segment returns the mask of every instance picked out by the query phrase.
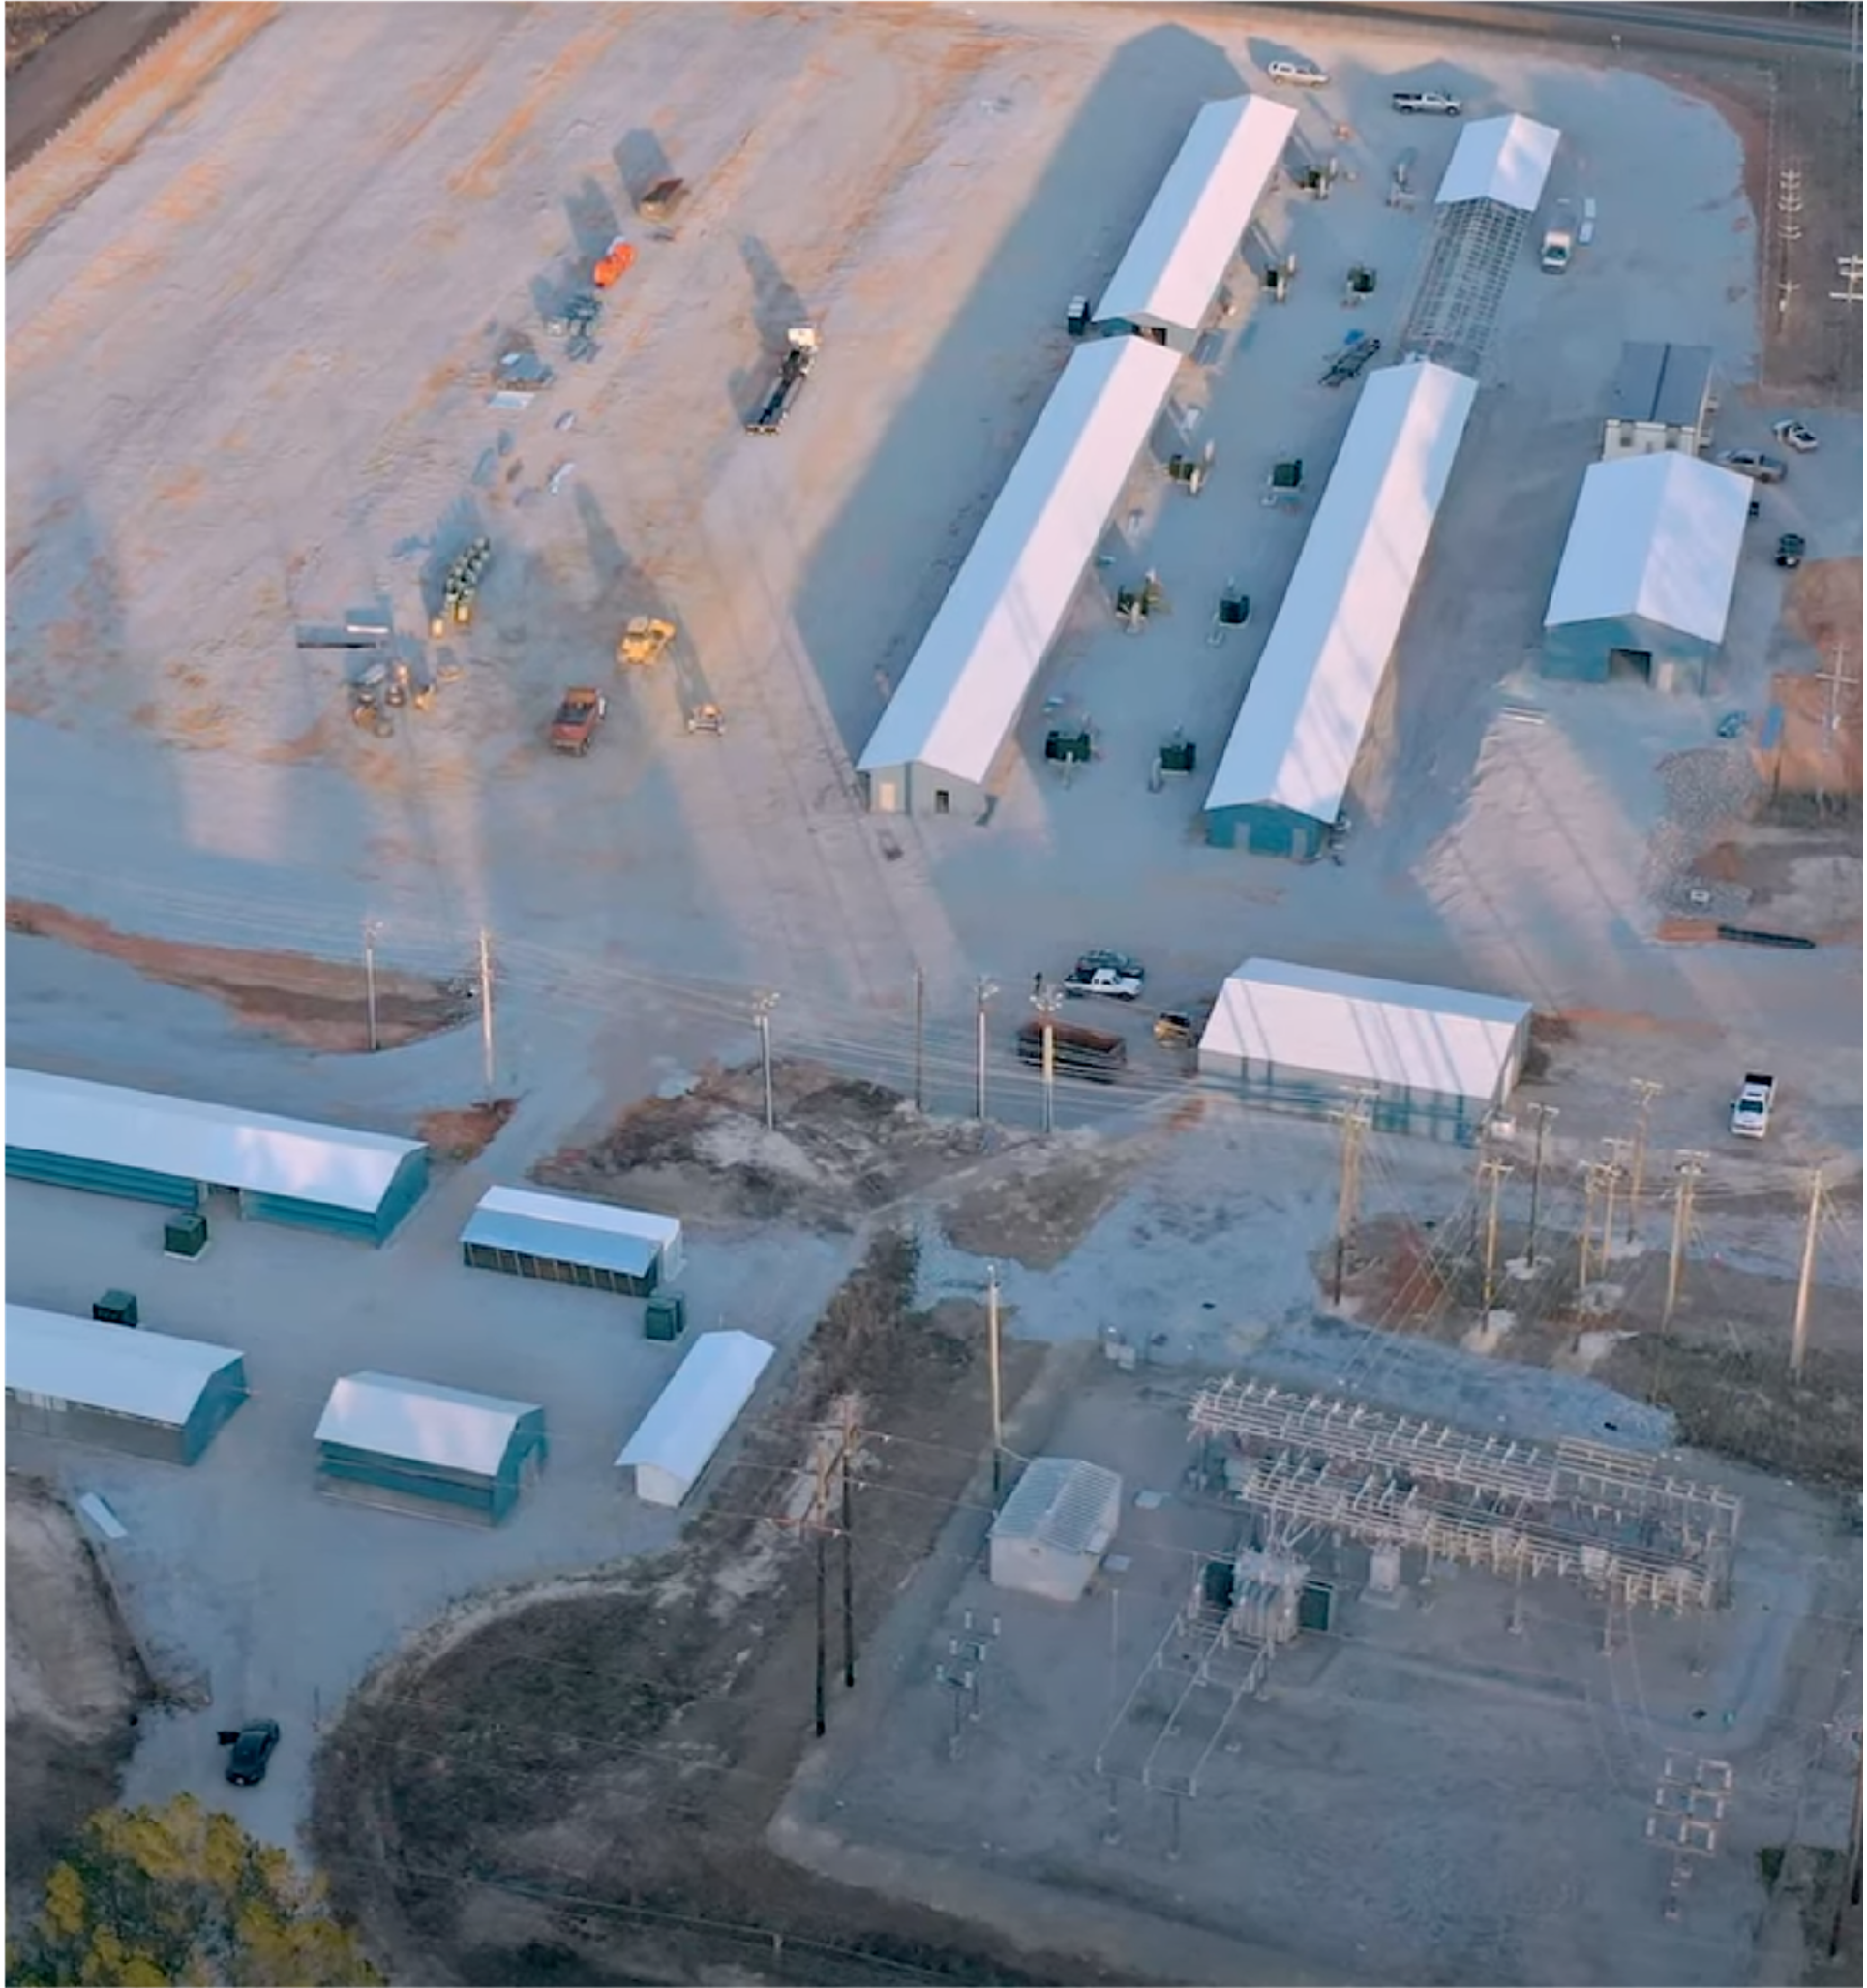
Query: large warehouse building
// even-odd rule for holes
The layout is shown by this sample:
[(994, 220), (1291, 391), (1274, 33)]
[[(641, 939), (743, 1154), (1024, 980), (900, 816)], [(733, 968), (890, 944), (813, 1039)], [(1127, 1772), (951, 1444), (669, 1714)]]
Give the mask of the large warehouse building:
[(1110, 338), (1080, 347), (1072, 356), (858, 762), (873, 811), (978, 816), (986, 804), (988, 777), (1052, 643), (1059, 633), (1130, 472), (1165, 403), (1179, 362), (1176, 354), (1141, 338)]
[(6, 1384), (8, 1428), (191, 1465), (248, 1397), (243, 1356), (227, 1347), (12, 1305), (6, 1308)]
[(1248, 96), (1207, 103), (1196, 115), (1180, 151), (1096, 309), (1092, 327), (1105, 334), (1137, 334), (1188, 355), (1194, 350), (1202, 326), (1258, 204), (1273, 180), (1296, 119), (1296, 109), (1267, 98)]
[(1624, 344), (1603, 434), (1602, 460), (1670, 451), (1699, 456), (1709, 446), (1715, 403), (1713, 351), (1709, 346), (1632, 342)]
[(427, 1182), (427, 1147), (417, 1142), (218, 1106), (10, 1067), (6, 1094), (6, 1171), (8, 1175), (184, 1209), (199, 1208), (209, 1188), (233, 1191), (244, 1216), (383, 1242), (419, 1198)]
[(1338, 814), (1417, 580), (1476, 392), (1473, 380), (1435, 364), (1415, 363), (1376, 372), (1368, 379), (1208, 796), (1205, 820), (1209, 844), (1305, 858), (1317, 856)]
[(1248, 1103), (1323, 1118), (1348, 1107), (1357, 1092), (1366, 1094), (1373, 1129), (1468, 1144), (1509, 1104), (1528, 1043), (1531, 1008), (1524, 1002), (1457, 990), (1405, 984), (1271, 960), (1250, 959), (1226, 979), (1198, 1047), (1200, 1072), (1238, 1083)]
[(1703, 694), (1711, 662), (1723, 645), (1747, 522), (1752, 488), (1746, 479), (1688, 454), (1669, 451), (1598, 463), (1587, 469), (1546, 615), (1541, 668), (1551, 677), (1591, 681), (1632, 678), (1664, 691)]
[(315, 1432), (321, 1489), (327, 1493), (396, 1510), (491, 1526), (505, 1521), (537, 1475), (547, 1455), (543, 1407), (376, 1372), (361, 1372), (338, 1379)]

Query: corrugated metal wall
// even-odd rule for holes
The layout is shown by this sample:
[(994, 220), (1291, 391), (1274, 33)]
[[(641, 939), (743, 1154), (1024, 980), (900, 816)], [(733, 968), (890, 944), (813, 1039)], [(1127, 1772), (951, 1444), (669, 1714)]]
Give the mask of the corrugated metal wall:
[(4, 1167), (9, 1176), (73, 1189), (191, 1210), (200, 1207), (201, 1184), (172, 1176), (99, 1160), (86, 1160), (8, 1145)]

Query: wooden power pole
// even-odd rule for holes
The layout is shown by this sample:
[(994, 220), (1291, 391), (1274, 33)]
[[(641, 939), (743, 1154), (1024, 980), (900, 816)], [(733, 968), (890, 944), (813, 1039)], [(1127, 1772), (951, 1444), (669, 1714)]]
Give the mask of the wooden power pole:
[(1639, 1098), (1639, 1111), (1632, 1147), (1632, 1160), (1627, 1201), (1627, 1237), (1630, 1242), (1636, 1240), (1641, 1200), (1643, 1187), (1651, 1111), (1654, 1100), (1664, 1087), (1651, 1079), (1636, 1078), (1630, 1081)]
[[(812, 1468), (812, 1493), (802, 1525), (813, 1537), (815, 1560), (815, 1628), (814, 1716), (816, 1735), (822, 1738), (827, 1731), (828, 1543), (832, 1531), (840, 1531), (843, 1538), (843, 1626), (845, 1684), (852, 1687), (855, 1680), (853, 1546), (853, 1488), (849, 1467), (860, 1438), (853, 1398), (843, 1399), (836, 1425), (817, 1431)], [(840, 1491), (840, 1525), (832, 1521), (832, 1500)]]
[(1489, 1194), (1486, 1223), (1483, 1267), (1483, 1310), (1487, 1323), (1493, 1307), (1498, 1239), (1499, 1195), (1502, 1180), (1514, 1170), (1510, 1163), (1496, 1158), (1488, 1158), (1481, 1162), (1480, 1173), (1489, 1181)]
[(1536, 1126), (1528, 1223), (1524, 1257), (1526, 1268), (1534, 1268), (1541, 1184), (1544, 1164), (1546, 1141), (1549, 1124), (1559, 1116), (1559, 1107), (1536, 1102), (1527, 1107), (1536, 1119)]
[(1372, 1093), (1357, 1092), (1355, 1102), (1340, 1115), (1343, 1132), (1331, 1301), (1339, 1305), (1342, 1295), (1347, 1241), (1357, 1219), (1362, 1140), (1370, 1123), (1368, 1102)]
[(995, 1263), (988, 1266), (987, 1321), (992, 1451), (992, 1488), (993, 1509), (997, 1510), (1001, 1491), (1003, 1448), (1001, 1357), (1001, 1329), (998, 1275)]
[(1690, 1233), (1693, 1201), (1705, 1154), (1699, 1152), (1682, 1152), (1679, 1156), (1674, 1193), (1673, 1218), (1661, 1326), (1662, 1333), (1669, 1326), (1675, 1310), (1681, 1279), (1684, 1249)]
[(1791, 1375), (1798, 1378), (1803, 1371), (1806, 1352), (1807, 1319), (1812, 1283), (1816, 1244), (1823, 1199), (1822, 1170), (1816, 1168), (1810, 1176), (1809, 1206), (1795, 1297), (1790, 1363)]

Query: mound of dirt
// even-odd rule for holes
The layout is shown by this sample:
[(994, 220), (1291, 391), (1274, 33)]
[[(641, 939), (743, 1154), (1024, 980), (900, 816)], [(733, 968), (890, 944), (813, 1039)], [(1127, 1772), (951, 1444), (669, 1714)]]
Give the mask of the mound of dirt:
[(455, 1163), (466, 1163), (482, 1153), (511, 1118), (518, 1100), (507, 1098), (459, 1109), (437, 1109), (419, 1118), (416, 1134), (437, 1158)]
[(957, 1248), (979, 1257), (1010, 1260), (1032, 1270), (1050, 1270), (1066, 1259), (1123, 1191), (1142, 1157), (1136, 1144), (1111, 1145), (1093, 1132), (1016, 1151), (965, 1191), (940, 1215), (942, 1232)]

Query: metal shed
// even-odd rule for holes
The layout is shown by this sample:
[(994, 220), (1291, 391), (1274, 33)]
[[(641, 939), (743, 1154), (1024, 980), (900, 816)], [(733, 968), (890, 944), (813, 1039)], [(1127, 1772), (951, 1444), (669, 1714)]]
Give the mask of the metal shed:
[(506, 1520), (540, 1470), (548, 1451), (543, 1407), (368, 1371), (338, 1379), (315, 1432), (320, 1490), (329, 1494), (412, 1514), (493, 1526)]
[(243, 1354), (224, 1346), (9, 1304), (6, 1310), (7, 1427), (192, 1465), (247, 1397)]
[(1034, 1459), (993, 1521), (989, 1543), (989, 1569), (992, 1585), (1066, 1603), (1079, 1600), (1087, 1589), (1116, 1533), (1122, 1501), (1122, 1481), (1118, 1473), (1080, 1460), (1048, 1457)]
[(1204, 821), (1210, 845), (1306, 858), (1320, 855), (1329, 828), (1339, 816), (1361, 742), (1401, 628), (1477, 390), (1472, 379), (1436, 364), (1413, 363), (1374, 373), (1368, 379), (1207, 797)]
[(1324, 1118), (1347, 1106), (1356, 1091), (1366, 1092), (1373, 1129), (1468, 1144), (1510, 1100), (1528, 1042), (1531, 1007), (1521, 1000), (1364, 977), (1268, 959), (1249, 959), (1224, 982), (1198, 1047), (1199, 1071), (1240, 1084), (1247, 1103)]
[(675, 1218), (551, 1194), (496, 1186), (484, 1194), (461, 1235), (464, 1259), (468, 1266), (636, 1297), (646, 1297), (679, 1276), (683, 1261), (681, 1223)]
[(212, 1187), (232, 1190), (244, 1216), (384, 1242), (425, 1190), (428, 1148), (419, 1142), (286, 1119), (9, 1067), (6, 1102), (6, 1172), (12, 1176), (186, 1209), (197, 1208)]
[(1745, 478), (1690, 455), (1667, 452), (1600, 462), (1587, 469), (1546, 615), (1541, 669), (1551, 677), (1591, 681), (1619, 678), (1643, 681), (1662, 691), (1703, 694), (1711, 661), (1722, 648), (1747, 525), (1751, 487)]
[(617, 1468), (634, 1468), (636, 1495), (647, 1503), (678, 1508), (686, 1499), (753, 1394), (775, 1350), (770, 1344), (743, 1331), (726, 1330), (702, 1335), (616, 1459)]
[(1637, 342), (1624, 344), (1603, 434), (1603, 461), (1626, 456), (1672, 451), (1700, 455), (1709, 443), (1713, 411), (1713, 353), (1710, 346)]
[(1242, 237), (1274, 176), (1296, 119), (1295, 108), (1266, 98), (1246, 96), (1208, 103), (1201, 108), (1094, 314), (1094, 328), (1105, 334), (1138, 333), (1184, 354), (1191, 354), (1223, 276), (1240, 251)]
[(1521, 115), (1513, 114), (1471, 122), (1462, 129), (1435, 197), (1441, 207), (1483, 199), (1532, 216), (1540, 204), (1561, 136), (1560, 131)]
[(1060, 631), (1131, 470), (1164, 405), (1179, 361), (1177, 355), (1143, 339), (1095, 341), (1073, 354), (859, 760), (872, 811), (977, 816), (985, 806), (987, 779), (1053, 641)]

